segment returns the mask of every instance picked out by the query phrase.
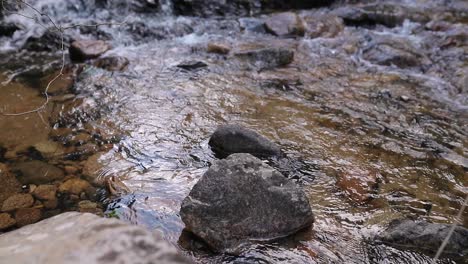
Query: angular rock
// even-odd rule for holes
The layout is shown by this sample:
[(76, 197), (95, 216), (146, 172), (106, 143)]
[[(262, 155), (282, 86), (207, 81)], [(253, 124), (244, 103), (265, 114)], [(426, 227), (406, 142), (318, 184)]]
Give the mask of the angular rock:
[(267, 32), (276, 36), (284, 37), (304, 36), (305, 32), (305, 26), (304, 22), (301, 17), (299, 17), (296, 13), (290, 12), (281, 13), (275, 14), (266, 19), (265, 24), (265, 28)]
[(1, 210), (5, 212), (7, 211), (11, 211), (22, 208), (26, 208), (31, 207), (34, 203), (34, 199), (31, 194), (15, 194), (6, 199), (3, 203)]
[(215, 162), (192, 189), (190, 193), (184, 200), (181, 207), (181, 217), (186, 226), (186, 229), (202, 239), (214, 250), (220, 252), (234, 252), (245, 243), (257, 240), (271, 240), (290, 235), (311, 225), (314, 220), (309, 202), (304, 192), (280, 173), (260, 160), (249, 154), (233, 154), (226, 159)]
[(248, 153), (260, 158), (264, 158), (274, 156), (281, 156), (282, 154), (280, 147), (263, 136), (250, 129), (234, 124), (229, 125), (222, 125), (218, 127), (209, 140), (209, 144), (211, 148), (219, 157), (223, 158), (235, 153)]
[(94, 188), (92, 187), (90, 183), (84, 180), (77, 178), (73, 178), (66, 181), (59, 186), (59, 192), (72, 194), (79, 195), (83, 192), (87, 193), (92, 193)]
[(103, 54), (111, 48), (109, 44), (104, 41), (100, 40), (78, 40), (80, 41), (75, 41), (70, 44), (69, 50), (70, 58), (74, 61), (82, 62), (83, 61), (96, 58)]
[(175, 264), (190, 263), (178, 252), (175, 247), (140, 226), (130, 225), (115, 219), (106, 219), (91, 214), (70, 212), (62, 214), (2, 235), (0, 239), (0, 258), (4, 263), (29, 264), (33, 259), (36, 264), (62, 263), (75, 264), (81, 263), (94, 264), (104, 264), (119, 263), (123, 264), (138, 263), (160, 263)]
[(57, 187), (54, 185), (41, 185), (37, 186), (32, 193), (37, 199), (44, 200), (54, 200), (56, 197)]
[(207, 46), (207, 52), (210, 53), (215, 53), (217, 54), (226, 55), (230, 52), (231, 48), (229, 46), (221, 44), (215, 43), (209, 43)]
[(16, 226), (20, 227), (32, 224), (37, 222), (41, 220), (42, 216), (42, 212), (41, 209), (37, 208), (23, 208), (16, 211), (15, 214)]
[[(389, 226), (384, 232), (377, 236), (377, 239), (384, 243), (397, 248), (406, 249), (412, 249), (425, 252), (432, 255), (436, 253), (438, 249), (446, 237), (451, 227), (451, 224), (445, 224), (431, 223), (423, 221), (417, 221), (406, 219), (402, 220), (395, 220), (391, 222)], [(456, 259), (466, 259), (468, 256), (468, 229), (460, 226), (457, 226), (454, 231), (443, 252), (443, 256), (444, 256)]]
[(127, 58), (119, 56), (116, 56), (112, 57), (106, 57), (97, 59), (94, 63), (94, 66), (110, 71), (122, 71), (126, 69), (129, 63), (129, 61)]
[(237, 58), (248, 67), (260, 70), (270, 69), (273, 68), (285, 66), (291, 63), (294, 59), (294, 51), (284, 48), (262, 48), (258, 49), (254, 49), (239, 51), (233, 55)]
[(64, 178), (64, 173), (61, 169), (49, 164), (42, 161), (34, 160), (33, 161), (29, 161), (17, 163), (12, 167), (12, 171), (17, 175), (17, 179), (23, 184), (42, 184), (49, 183), (56, 180), (60, 180)]
[(16, 220), (13, 218), (12, 218), (10, 214), (6, 213), (0, 213), (0, 231), (3, 230), (7, 229), (15, 225), (16, 225)]

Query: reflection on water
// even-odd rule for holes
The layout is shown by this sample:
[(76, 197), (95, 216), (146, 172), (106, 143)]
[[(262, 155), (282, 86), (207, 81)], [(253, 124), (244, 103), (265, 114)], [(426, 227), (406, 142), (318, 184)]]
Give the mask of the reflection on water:
[[(92, 126), (121, 132), (123, 138), (99, 160), (103, 176), (119, 176), (133, 192), (118, 198), (101, 197), (108, 206), (107, 211), (128, 222), (144, 225), (163, 234), (168, 240), (190, 250), (185, 252), (203, 263), (430, 263), (430, 256), (373, 244), (371, 238), (393, 219), (409, 216), (416, 216), (436, 222), (451, 223), (467, 192), (468, 173), (467, 95), (443, 77), (443, 71), (438, 75), (414, 69), (402, 69), (391, 66), (379, 66), (362, 58), (362, 49), (368, 44), (370, 32), (379, 35), (392, 34), (418, 44), (425, 38), (426, 31), (408, 32), (412, 25), (398, 26), (392, 29), (378, 28), (374, 30), (348, 27), (335, 38), (280, 40), (268, 35), (241, 33), (235, 21), (225, 20), (225, 25), (217, 27), (214, 19), (152, 18), (148, 24), (170, 27), (175, 23), (185, 23), (194, 28), (194, 33), (161, 41), (141, 41), (118, 29), (107, 27), (101, 29), (113, 37), (114, 48), (106, 55), (122, 55), (130, 60), (129, 70), (119, 73), (112, 73), (90, 67), (85, 68), (74, 88), (79, 97), (94, 101), (99, 114), (85, 121)], [(313, 230), (306, 230), (296, 236), (272, 243), (259, 244), (245, 249), (240, 257), (212, 255), (195, 242), (180, 237), (184, 226), (178, 214), (182, 200), (215, 158), (206, 143), (218, 124), (237, 123), (255, 130), (281, 145), (286, 153), (318, 167), (313, 173), (313, 181), (301, 183), (309, 197), (316, 219)], [(245, 69), (232, 58), (208, 54), (202, 49), (211, 41), (224, 40), (225, 35), (235, 48), (251, 45), (277, 45), (295, 49), (295, 60), (289, 67), (257, 72)], [(25, 92), (28, 77), (24, 74), (2, 88), (0, 102), (3, 109), (20, 111), (41, 101), (36, 92)], [(25, 122), (23, 117), (0, 117), (0, 127), (17, 123), (22, 132), (20, 138), (1, 131), (0, 143), (11, 142), (12, 147), (28, 146), (47, 139), (47, 134), (42, 134), (39, 121)], [(355, 197), (346, 192), (346, 185), (336, 184), (349, 174), (372, 180), (372, 188), (362, 188)], [(208, 69), (194, 72), (183, 71), (173, 66), (184, 60), (201, 60), (209, 64)], [(9, 69), (3, 66), (1, 70), (10, 76), (19, 70), (30, 72), (22, 63)], [(1, 60), (12, 66), (19, 56), (12, 53)], [(450, 58), (451, 53), (436, 55), (439, 59)], [(468, 212), (464, 212), (464, 226), (468, 227)], [(361, 188), (362, 182), (350, 181)], [(451, 52), (459, 52), (460, 46)]]

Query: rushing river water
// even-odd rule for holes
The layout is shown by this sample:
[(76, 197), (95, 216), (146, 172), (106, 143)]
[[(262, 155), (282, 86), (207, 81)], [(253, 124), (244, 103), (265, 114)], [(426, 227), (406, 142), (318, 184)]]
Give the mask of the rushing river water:
[[(102, 177), (118, 176), (133, 192), (120, 197), (101, 197), (109, 213), (134, 224), (144, 225), (160, 233), (200, 263), (430, 263), (430, 256), (372, 243), (372, 237), (394, 219), (409, 216), (445, 223), (452, 222), (468, 191), (468, 81), (467, 4), (455, 1), (399, 1), (400, 6), (421, 8), (423, 14), (449, 18), (444, 31), (430, 30), (426, 22), (408, 19), (397, 25), (357, 24), (348, 23), (336, 33), (325, 37), (284, 39), (242, 28), (239, 17), (195, 18), (171, 15), (171, 1), (164, 1), (161, 12), (135, 13), (122, 1), (113, 2), (105, 8), (95, 8), (93, 1), (55, 1), (39, 0), (34, 4), (62, 24), (75, 23), (126, 22), (122, 25), (69, 29), (66, 34), (75, 38), (105, 39), (114, 46), (105, 56), (116, 55), (126, 57), (131, 62), (124, 72), (110, 72), (85, 65), (73, 87), (74, 97), (69, 100), (53, 100), (42, 113), (22, 116), (0, 116), (0, 142), (8, 151), (24, 148), (40, 142), (54, 142), (49, 132), (64, 125), (61, 113), (71, 108), (78, 112), (66, 126), (75, 132), (99, 129), (103, 133), (118, 135), (119, 141), (92, 150), (86, 156), (99, 161), (96, 168)], [(247, 249), (239, 256), (215, 255), (205, 251), (185, 233), (181, 236), (184, 225), (179, 216), (180, 203), (215, 158), (208, 145), (208, 139), (219, 124), (237, 123), (250, 128), (278, 143), (289, 156), (299, 158), (307, 169), (296, 180), (308, 194), (316, 219), (312, 229), (278, 242), (259, 244)], [(60, 53), (19, 51), (28, 37), (40, 34), (45, 30), (32, 21), (17, 15), (9, 15), (6, 19), (23, 25), (13, 36), (0, 38), (2, 50), (0, 61), (0, 108), (4, 113), (27, 111), (42, 103), (41, 79), (60, 67)], [(285, 47), (295, 51), (294, 61), (286, 67), (263, 70), (252, 69), (233, 57), (207, 53), (205, 46), (218, 41), (240, 50), (246, 47)], [(402, 67), (380, 63), (390, 42), (401, 46), (417, 60), (418, 66)], [(366, 185), (367, 178), (373, 188), (363, 187), (368, 199), (359, 191), (349, 194), (347, 187), (336, 183), (344, 175), (359, 175), (366, 180), (347, 184)], [(298, 12), (303, 16), (321, 16), (351, 10), (351, 6), (338, 4), (334, 7)], [(205, 62), (209, 67), (186, 72), (174, 66), (189, 60)], [(63, 161), (63, 154), (46, 159), (54, 165)], [(464, 212), (463, 226), (468, 227), (468, 212)], [(87, 160), (69, 161), (83, 167)], [(6, 164), (14, 164), (16, 158), (7, 159)]]

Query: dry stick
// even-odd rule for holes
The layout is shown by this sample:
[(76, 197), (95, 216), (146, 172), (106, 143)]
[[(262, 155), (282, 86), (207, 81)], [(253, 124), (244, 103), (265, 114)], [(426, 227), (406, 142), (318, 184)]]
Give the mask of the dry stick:
[[(50, 87), (56, 80), (62, 76), (64, 71), (66, 58), (65, 54), (64, 35), (64, 30), (68, 29), (82, 26), (87, 27), (97, 27), (103, 25), (116, 25), (120, 26), (126, 23), (127, 17), (123, 22), (115, 23), (101, 23), (90, 25), (84, 25), (76, 24), (70, 25), (66, 27), (59, 26), (50, 16), (45, 13), (43, 13), (33, 6), (25, 1), (21, 0), (14, 0), (18, 3), (23, 4), (30, 8), (41, 16), (45, 16), (51, 23), (55, 27), (56, 31), (60, 32), (61, 38), (61, 48), (62, 58), (60, 71), (47, 85), (44, 91), (44, 94), (46, 98), (45, 102), (40, 106), (32, 110), (19, 113), (0, 113), (1, 115), (8, 116), (19, 116), (33, 113), (38, 112), (42, 110), (46, 107), (50, 100), (49, 96), (48, 91)], [(1, 0), (1, 6), (3, 10), (10, 13), (19, 15), (33, 20), (37, 23), (43, 27), (47, 29), (45, 26), (39, 23), (37, 17), (31, 17), (21, 14), (22, 13), (11, 12), (6, 9), (4, 5), (5, 0)]]
[(457, 224), (461, 223), (462, 215), (468, 203), (468, 193), (467, 195), (456, 217), (456, 218), (452, 224), (452, 225), (446, 237), (439, 248), (435, 256), (432, 261), (433, 264), (436, 264), (442, 253), (445, 247), (448, 243), (457, 225)]

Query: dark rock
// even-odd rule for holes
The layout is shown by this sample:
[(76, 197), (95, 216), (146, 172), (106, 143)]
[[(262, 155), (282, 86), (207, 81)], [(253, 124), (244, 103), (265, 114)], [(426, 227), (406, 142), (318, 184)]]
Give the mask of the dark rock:
[(18, 209), (31, 207), (34, 203), (34, 199), (31, 194), (14, 194), (8, 198), (4, 201), (2, 206), (1, 211), (7, 212), (8, 211), (12, 211)]
[(16, 31), (20, 29), (16, 24), (8, 22), (0, 21), (0, 37), (5, 37), (3, 36), (9, 37), (13, 36), (13, 35)]
[(155, 40), (153, 39), (160, 40), (167, 39), (175, 37), (181, 37), (185, 35), (193, 33), (194, 30), (189, 24), (181, 22), (173, 23), (165, 25), (157, 26), (152, 26), (142, 22), (133, 22), (135, 23), (130, 23), (126, 25), (126, 30), (139, 40)]
[(37, 264), (61, 263), (76, 264), (82, 263), (97, 264), (108, 264), (119, 263), (123, 264), (138, 263), (153, 263), (176, 264), (189, 263), (175, 247), (143, 227), (127, 224), (115, 219), (108, 219), (85, 213), (70, 212), (62, 214), (2, 235), (0, 239), (0, 248), (21, 248), (21, 251), (11, 250), (1, 252), (1, 258), (3, 263), (31, 263), (31, 259)]
[(291, 63), (294, 59), (294, 52), (291, 50), (283, 48), (261, 48), (257, 49), (254, 49), (239, 51), (233, 55), (237, 58), (248, 67), (260, 70), (270, 69), (273, 68), (285, 66)]
[(109, 71), (122, 71), (126, 69), (129, 63), (129, 61), (127, 58), (119, 56), (114, 56), (116, 57), (106, 57), (97, 59), (94, 63), (95, 66)]
[(16, 225), (16, 220), (13, 218), (12, 218), (10, 214), (6, 213), (0, 213), (0, 231), (3, 230), (7, 229), (15, 225)]
[(16, 211), (15, 214), (16, 226), (20, 227), (32, 224), (37, 222), (41, 220), (42, 216), (42, 212), (41, 209), (37, 208), (24, 208)]
[(188, 196), (183, 200), (181, 208), (181, 218), (186, 225), (186, 229), (202, 239), (214, 250), (220, 252), (234, 252), (245, 243), (258, 240), (271, 240), (290, 235), (311, 225), (314, 219), (307, 197), (303, 191), (277, 171), (250, 154), (241, 153), (231, 155), (226, 159), (215, 162), (193, 188)]
[(56, 180), (60, 180), (64, 178), (64, 173), (61, 169), (54, 166), (46, 163), (42, 161), (32, 160), (34, 161), (29, 161), (17, 163), (12, 167), (12, 171), (17, 175), (17, 179), (23, 184), (43, 184), (52, 182)]
[[(39, 52), (46, 51), (50, 52), (51, 51), (56, 51), (62, 49), (62, 35), (58, 32), (51, 30), (49, 30), (40, 36), (35, 36), (29, 37), (23, 46), (23, 49)], [(68, 35), (63, 35), (63, 42), (64, 48), (67, 48), (69, 43), (71, 39)]]
[[(415, 221), (406, 219), (404, 220), (396, 220), (392, 221), (387, 229), (376, 238), (384, 243), (397, 248), (406, 249), (412, 249), (425, 252), (432, 255), (437, 252), (438, 249), (447, 235), (452, 225), (446, 224), (431, 223), (423, 221)], [(462, 259), (468, 257), (468, 229), (457, 225), (448, 243), (443, 252), (443, 256)]]
[(226, 55), (230, 52), (231, 48), (229, 46), (217, 43), (209, 43), (207, 46), (207, 52), (212, 53), (220, 54), (222, 55)]
[(332, 0), (291, 0), (287, 1), (281, 0), (260, 0), (261, 5), (262, 9), (267, 11), (272, 10), (281, 10), (302, 9), (306, 9), (315, 8), (323, 6), (327, 6), (336, 1)]
[(84, 61), (89, 59), (93, 59), (98, 57), (110, 49), (111, 47), (109, 44), (101, 40), (81, 40), (72, 42), (69, 48), (70, 57), (73, 61), (77, 61), (79, 62)]
[(285, 37), (304, 36), (305, 32), (305, 26), (304, 22), (301, 17), (299, 17), (296, 13), (290, 12), (281, 13), (275, 14), (266, 19), (265, 24), (265, 28), (267, 32), (280, 37)]
[(110, 9), (115, 8), (119, 8), (123, 9), (128, 8), (133, 11), (141, 13), (151, 13), (156, 12), (158, 11), (160, 7), (159, 2), (158, 0), (134, 0), (126, 1), (104, 0), (96, 0), (96, 5), (101, 8), (108, 8)]
[(205, 63), (201, 61), (183, 61), (176, 66), (187, 71), (192, 71), (197, 70), (208, 67), (209, 66)]
[(248, 153), (260, 158), (275, 156), (281, 156), (282, 154), (280, 147), (266, 138), (252, 130), (243, 127), (239, 125), (221, 125), (216, 130), (211, 137), (209, 141), (209, 145), (216, 154), (218, 156), (223, 158), (235, 153)]

